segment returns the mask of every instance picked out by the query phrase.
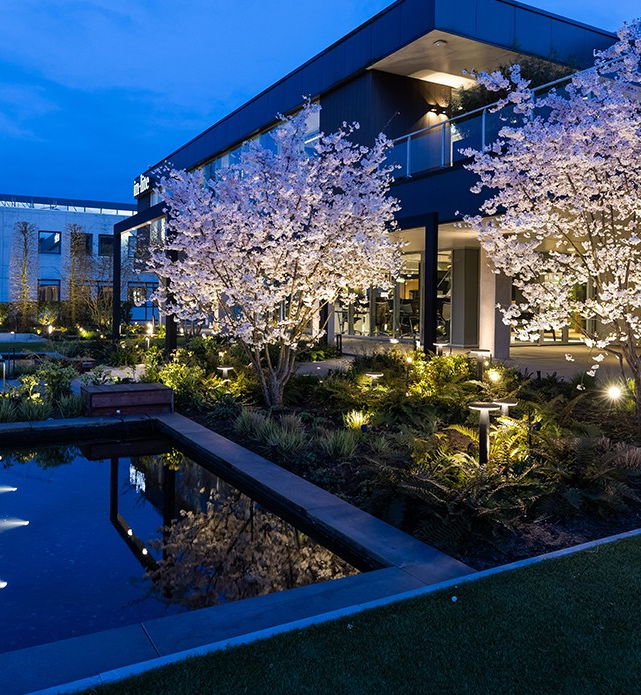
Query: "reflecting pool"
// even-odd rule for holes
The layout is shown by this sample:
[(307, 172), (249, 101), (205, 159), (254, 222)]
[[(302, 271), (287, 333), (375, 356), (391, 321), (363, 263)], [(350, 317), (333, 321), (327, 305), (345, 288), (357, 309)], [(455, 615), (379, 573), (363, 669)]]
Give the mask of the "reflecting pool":
[(250, 597), (356, 573), (354, 568), (175, 448), (169, 440), (155, 439), (0, 451), (0, 652), (118, 627), (187, 610)]

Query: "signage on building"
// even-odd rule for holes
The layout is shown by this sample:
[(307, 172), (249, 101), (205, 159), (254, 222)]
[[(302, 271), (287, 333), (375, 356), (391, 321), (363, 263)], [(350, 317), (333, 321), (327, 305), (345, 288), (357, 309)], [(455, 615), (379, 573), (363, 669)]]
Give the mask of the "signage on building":
[(133, 196), (137, 197), (148, 191), (150, 188), (151, 182), (149, 177), (143, 174), (142, 174), (134, 180), (133, 191)]

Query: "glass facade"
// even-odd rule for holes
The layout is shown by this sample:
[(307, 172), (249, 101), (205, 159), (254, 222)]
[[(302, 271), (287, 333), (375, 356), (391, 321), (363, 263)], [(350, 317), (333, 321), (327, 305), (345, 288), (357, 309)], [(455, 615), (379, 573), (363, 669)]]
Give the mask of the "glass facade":
[[(205, 181), (215, 177), (218, 171), (231, 165), (239, 162), (242, 149), (247, 142), (257, 141), (265, 148), (277, 152), (277, 145), (272, 134), (279, 124), (273, 126), (219, 155), (201, 167), (204, 173)], [(306, 151), (312, 156), (315, 143), (320, 135), (320, 116), (318, 110), (314, 113), (311, 113), (307, 125), (307, 130), (305, 139)]]
[[(419, 340), (421, 333), (421, 321), (422, 299), (421, 295), (423, 254), (419, 252), (403, 254), (401, 273), (392, 289), (371, 288), (358, 296), (353, 304), (337, 303), (335, 310), (335, 331), (344, 335)], [(437, 331), (440, 340), (449, 341), (451, 320), (451, 283), (452, 253), (450, 249), (438, 252), (437, 279)]]

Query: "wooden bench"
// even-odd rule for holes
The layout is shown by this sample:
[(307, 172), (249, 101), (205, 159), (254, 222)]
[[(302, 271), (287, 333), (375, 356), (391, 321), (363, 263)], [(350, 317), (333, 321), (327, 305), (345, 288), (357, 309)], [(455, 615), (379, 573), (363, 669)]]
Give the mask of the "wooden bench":
[(160, 384), (134, 383), (130, 384), (82, 385), (81, 394), (89, 415), (93, 416), (110, 415), (153, 414), (173, 412), (173, 389)]

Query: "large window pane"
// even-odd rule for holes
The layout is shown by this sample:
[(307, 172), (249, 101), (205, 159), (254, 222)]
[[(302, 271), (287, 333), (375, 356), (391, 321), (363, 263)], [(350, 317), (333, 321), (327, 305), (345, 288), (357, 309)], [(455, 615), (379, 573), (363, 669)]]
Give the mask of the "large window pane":
[(43, 303), (58, 302), (60, 301), (60, 280), (42, 279), (38, 281), (38, 301)]
[(98, 252), (99, 256), (113, 256), (113, 235), (109, 234), (99, 234), (99, 245)]
[(53, 231), (43, 231), (39, 231), (39, 254), (61, 254), (61, 233)]

